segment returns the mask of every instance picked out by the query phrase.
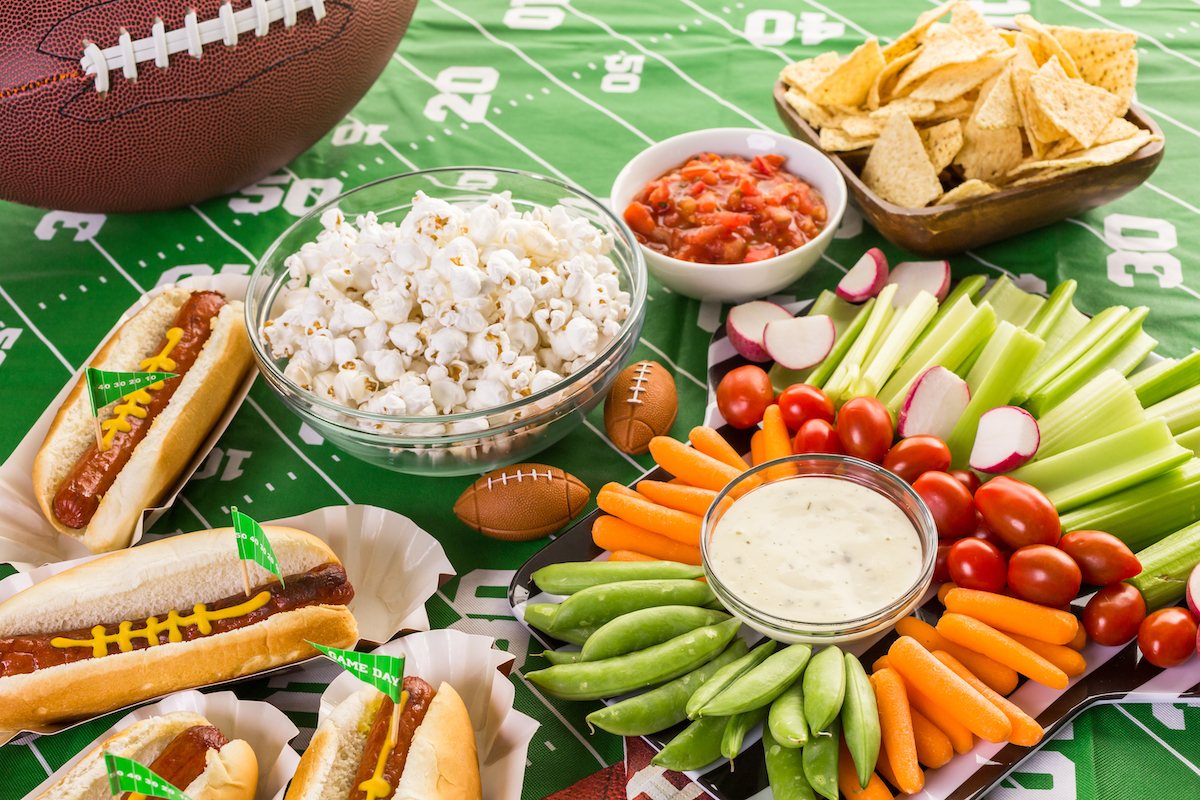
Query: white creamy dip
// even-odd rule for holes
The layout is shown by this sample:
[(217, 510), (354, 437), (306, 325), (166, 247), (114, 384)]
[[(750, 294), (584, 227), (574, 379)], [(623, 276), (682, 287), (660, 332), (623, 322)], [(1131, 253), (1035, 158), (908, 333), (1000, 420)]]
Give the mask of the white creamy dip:
[(778, 618), (805, 622), (836, 622), (864, 617), (897, 601), (918, 579), (922, 565), (922, 548), (918, 532), (903, 510), (885, 496), (850, 480), (820, 476), (804, 476), (768, 483), (739, 498), (719, 519), (709, 540), (709, 566), (719, 581), (749, 606)]

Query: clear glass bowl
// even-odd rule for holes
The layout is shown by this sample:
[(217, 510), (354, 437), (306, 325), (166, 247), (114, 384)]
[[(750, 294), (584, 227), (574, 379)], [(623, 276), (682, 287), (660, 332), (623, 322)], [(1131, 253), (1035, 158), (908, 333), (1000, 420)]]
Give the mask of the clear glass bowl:
[[(254, 270), (246, 303), (246, 322), (255, 355), (266, 382), (283, 403), (316, 431), (355, 458), (397, 472), (435, 476), (476, 474), (524, 460), (561, 439), (582, 421), (585, 415), (601, 402), (629, 358), (639, 338), (645, 315), (647, 272), (639, 244), (625, 223), (582, 189), (548, 178), (506, 168), (465, 167), (424, 170), (395, 176), (360, 186), (312, 208), (275, 241)], [(349, 221), (371, 210), (381, 222), (401, 222), (418, 190), (450, 202), (472, 206), (484, 202), (494, 193), (510, 190), (514, 207), (521, 212), (536, 206), (562, 205), (613, 237), (614, 247), (608, 255), (619, 271), (621, 288), (631, 294), (630, 311), (619, 332), (588, 366), (546, 389), (520, 401), (484, 410), (433, 417), (404, 417), (353, 410), (302, 389), (284, 375), (285, 358), (274, 359), (261, 335), (263, 323), (283, 312), (280, 298), (289, 276), (283, 261), (323, 230), (319, 216), (328, 209), (338, 206)], [(413, 425), (423, 426), (420, 436), (404, 432)], [(444, 427), (441, 432), (427, 433), (431, 422)]]
[[(789, 643), (832, 644), (861, 639), (883, 631), (913, 611), (931, 585), (937, 549), (936, 525), (928, 508), (907, 483), (891, 472), (871, 463), (848, 456), (807, 454), (791, 456), (764, 463), (744, 473), (724, 488), (717, 496), (703, 519), (701, 542), (702, 559), (709, 585), (728, 610), (749, 626), (774, 639)], [(787, 480), (817, 476), (851, 481), (877, 492), (899, 507), (912, 523), (918, 533), (922, 549), (921, 569), (917, 580), (893, 603), (864, 617), (833, 622), (810, 622), (781, 618), (758, 610), (720, 581), (710, 565), (710, 540), (717, 523), (723, 514), (742, 497), (751, 495), (755, 489), (746, 490), (746, 481), (755, 475), (767, 483), (765, 471), (773, 467), (790, 463), (796, 466), (797, 475), (776, 479)]]

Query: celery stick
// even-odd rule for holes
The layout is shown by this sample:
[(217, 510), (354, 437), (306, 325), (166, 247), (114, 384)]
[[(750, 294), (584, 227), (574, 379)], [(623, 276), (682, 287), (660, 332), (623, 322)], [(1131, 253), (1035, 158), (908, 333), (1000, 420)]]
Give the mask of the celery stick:
[(1177, 444), (1192, 451), (1194, 455), (1200, 452), (1200, 427), (1196, 427), (1175, 435), (1175, 439)]
[(1083, 329), (1064, 345), (1058, 353), (1050, 359), (1036, 372), (1029, 374), (1017, 389), (1012, 400), (1014, 404), (1020, 404), (1083, 356), (1110, 330), (1129, 313), (1129, 308), (1122, 306), (1114, 306), (1101, 312), (1087, 322)]
[(1007, 403), (1012, 391), (1042, 348), (1043, 340), (1007, 322), (1001, 322), (966, 379), (972, 391), (971, 400), (956, 425), (947, 442), (952, 455), (952, 465), (957, 468), (966, 466), (975, 438), (979, 417), (987, 410)]
[(1184, 597), (1189, 576), (1200, 560), (1200, 524), (1193, 524), (1175, 532), (1136, 554), (1142, 566), (1142, 572), (1129, 581), (1143, 596), (1148, 613), (1175, 603)]
[(1024, 466), (1009, 473), (1010, 477), (1030, 484), (1042, 491), (1061, 513), (1158, 476), (1192, 459), (1192, 453), (1176, 444), (1163, 420), (1151, 419), (1141, 424)]
[(1109, 364), (1109, 368), (1114, 370), (1126, 376), (1151, 353), (1159, 342), (1143, 330), (1139, 330), (1132, 340), (1127, 343), (1112, 359)]
[(1045, 304), (1046, 299), (1038, 295), (1028, 293), (1017, 287), (1008, 276), (1004, 275), (1000, 277), (983, 297), (984, 301), (989, 302), (995, 309), (999, 320), (1009, 322), (1018, 327), (1025, 327)]
[(853, 384), (853, 395), (858, 396), (876, 396), (895, 370), (902, 356), (929, 324), (937, 312), (938, 302), (934, 295), (922, 290), (901, 314), (895, 315), (899, 320), (883, 344), (867, 365), (861, 378)]
[(1059, 403), (1110, 364), (1122, 350), (1136, 338), (1148, 312), (1148, 307), (1136, 307), (1126, 315), (1078, 359), (1031, 395), (1025, 405), (1028, 410), (1036, 416), (1040, 416)]
[(1161, 417), (1165, 420), (1172, 433), (1181, 433), (1200, 425), (1200, 385), (1188, 389), (1147, 408), (1146, 413), (1148, 418)]
[(839, 365), (852, 346), (856, 342), (869, 319), (877, 299), (871, 298), (861, 306), (857, 315), (844, 332), (838, 335), (833, 348), (827, 357), (809, 373), (804, 381), (818, 388), (822, 387)]
[[(830, 317), (835, 329), (835, 351), (837, 343), (861, 311), (864, 306), (849, 303), (837, 297), (835, 293), (826, 290), (821, 292), (807, 312), (809, 316), (825, 315)], [(768, 371), (774, 390), (778, 393), (794, 384), (803, 382), (817, 367), (801, 370), (789, 370), (776, 363)]]
[(823, 387), (828, 395), (837, 402), (861, 373), (865, 359), (872, 350), (880, 335), (887, 329), (895, 310), (892, 305), (892, 299), (898, 287), (894, 284), (888, 284), (879, 294), (862, 331)]
[(986, 282), (986, 275), (973, 275), (962, 279), (953, 288), (942, 302), (936, 315), (924, 332), (917, 340), (910, 349), (910, 354), (923, 344), (926, 339), (958, 303), (962, 299), (968, 299), (973, 307), (975, 303), (971, 298), (981, 290)]
[(1132, 387), (1119, 373), (1113, 370), (1105, 370), (1037, 421), (1041, 439), (1035, 459), (1042, 459), (1104, 437), (1144, 422), (1147, 418)]
[(1130, 380), (1144, 407), (1149, 407), (1200, 383), (1200, 352), (1196, 352), (1179, 361), (1172, 359), (1165, 360), (1162, 364), (1152, 366), (1132, 376)]
[(1091, 319), (1079, 311), (1072, 305), (1068, 305), (1057, 322), (1053, 325), (1045, 340), (1046, 344), (1042, 352), (1031, 368), (1030, 375), (1037, 372), (1088, 324)]
[(1061, 318), (1068, 308), (1073, 306), (1073, 297), (1077, 288), (1077, 282), (1073, 280), (1068, 280), (1059, 284), (1026, 327), (1030, 332), (1044, 339)]
[(897, 307), (894, 311), (886, 327), (881, 334), (877, 336), (872, 347), (862, 362), (862, 370), (865, 371), (865, 368), (873, 361), (884, 345), (891, 337), (904, 314), (908, 307)]
[(1118, 537), (1135, 551), (1154, 543), (1172, 532), (1200, 519), (1200, 459), (1193, 458), (1184, 464), (1157, 477), (1078, 508), (1061, 516), (1063, 533), (1079, 530), (1102, 530)]
[(886, 404), (885, 397), (894, 392), (898, 387), (894, 382), (898, 376), (926, 362), (954, 333), (967, 324), (974, 312), (974, 304), (966, 297), (961, 297), (948, 305), (944, 302), (933, 319), (902, 360), (894, 376), (887, 383), (878, 396)]
[[(953, 370), (957, 375), (965, 380), (967, 376), (974, 367), (987, 345), (989, 339), (985, 339), (976, 346), (963, 360), (958, 367)], [(986, 302), (981, 305), (986, 305), (990, 307)]]

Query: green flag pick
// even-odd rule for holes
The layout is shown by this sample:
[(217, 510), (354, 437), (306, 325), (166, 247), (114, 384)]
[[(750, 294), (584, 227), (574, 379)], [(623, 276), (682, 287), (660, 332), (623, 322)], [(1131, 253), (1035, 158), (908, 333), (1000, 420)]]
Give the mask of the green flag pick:
[(97, 416), (101, 408), (135, 391), (168, 378), (178, 377), (176, 373), (156, 372), (125, 372), (107, 371), (86, 367), (85, 378), (92, 416)]
[(376, 653), (362, 653), (323, 646), (310, 641), (311, 645), (335, 662), (341, 665), (361, 680), (374, 686), (386, 694), (399, 706), (405, 658)]
[(124, 791), (136, 792), (149, 797), (163, 798), (167, 800), (190, 800), (188, 796), (144, 766), (130, 759), (105, 752), (104, 757), (112, 795), (117, 798)]
[(248, 560), (253, 561), (279, 578), (282, 587), (285, 583), (274, 550), (261, 526), (253, 519), (232, 506), (231, 510), (239, 558), (243, 561), (243, 574), (245, 579), (247, 596), (250, 594), (249, 581), (244, 562)]

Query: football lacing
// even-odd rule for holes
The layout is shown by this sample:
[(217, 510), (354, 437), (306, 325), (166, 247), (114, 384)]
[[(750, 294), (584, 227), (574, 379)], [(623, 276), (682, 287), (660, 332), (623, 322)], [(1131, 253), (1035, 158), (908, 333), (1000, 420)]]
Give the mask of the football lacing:
[(553, 480), (553, 475), (552, 471), (548, 469), (544, 476), (538, 473), (536, 469), (531, 470), (529, 474), (524, 474), (518, 469), (514, 476), (507, 473), (503, 473), (498, 477), (487, 476), (487, 489), (491, 490), (494, 482), (498, 482), (502, 485), (507, 485), (510, 478), (516, 482), (520, 483), (524, 477), (528, 477), (535, 481), (540, 477), (544, 477), (549, 480)]
[(235, 12), (229, 2), (223, 4), (217, 17), (199, 22), (194, 9), (185, 15), (183, 28), (167, 31), (161, 19), (154, 20), (150, 37), (134, 40), (123, 27), (120, 32), (117, 46), (103, 49), (84, 39), (84, 55), (80, 62), (84, 75), (95, 75), (95, 90), (103, 94), (110, 88), (109, 71), (120, 69), (126, 79), (132, 82), (138, 79), (138, 63), (152, 61), (161, 69), (168, 68), (170, 54), (186, 52), (194, 58), (201, 59), (204, 45), (222, 41), (228, 47), (236, 46), (240, 34), (252, 31), (260, 38), (267, 34), (271, 23), (282, 20), (286, 28), (297, 24), (299, 11), (312, 9), (315, 22), (326, 16), (324, 0), (250, 0), (250, 7)]
[(649, 390), (645, 385), (653, 366), (651, 362), (643, 361), (636, 365), (637, 371), (634, 378), (634, 382), (630, 389), (630, 396), (626, 402), (630, 404), (644, 404), (638, 395)]

